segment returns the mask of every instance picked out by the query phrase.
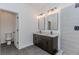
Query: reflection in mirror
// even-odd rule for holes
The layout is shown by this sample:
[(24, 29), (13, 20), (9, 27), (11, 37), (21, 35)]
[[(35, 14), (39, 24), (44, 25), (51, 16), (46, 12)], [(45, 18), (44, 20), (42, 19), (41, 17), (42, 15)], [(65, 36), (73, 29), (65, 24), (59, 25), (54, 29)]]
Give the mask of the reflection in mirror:
[(38, 29), (41, 30), (45, 30), (45, 18), (43, 17), (41, 18), (39, 18), (38, 21)]
[(51, 21), (48, 21), (48, 30), (51, 30)]
[(57, 7), (50, 9), (49, 8), (48, 12), (44, 13), (42, 13), (37, 17), (39, 17), (38, 24), (39, 25), (38, 28), (40, 30), (58, 30), (58, 24), (59, 22), (58, 21), (59, 17), (58, 19), (61, 9), (62, 8), (55, 8)]
[(47, 29), (45, 30), (58, 30), (58, 16), (57, 15), (59, 14), (55, 13), (57, 14), (52, 14), (48, 16), (47, 16), (45, 21), (47, 22), (46, 27), (47, 25)]
[(58, 13), (54, 13), (56, 14), (47, 15), (49, 16), (42, 17), (38, 19), (38, 29), (41, 30), (58, 30)]

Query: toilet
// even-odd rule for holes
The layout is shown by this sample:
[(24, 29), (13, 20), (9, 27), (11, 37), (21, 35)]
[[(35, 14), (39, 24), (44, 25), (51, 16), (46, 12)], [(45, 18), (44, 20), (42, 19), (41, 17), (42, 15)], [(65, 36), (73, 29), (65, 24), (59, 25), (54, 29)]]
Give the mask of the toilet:
[(6, 33), (5, 36), (7, 45), (11, 45), (12, 37), (12, 33)]

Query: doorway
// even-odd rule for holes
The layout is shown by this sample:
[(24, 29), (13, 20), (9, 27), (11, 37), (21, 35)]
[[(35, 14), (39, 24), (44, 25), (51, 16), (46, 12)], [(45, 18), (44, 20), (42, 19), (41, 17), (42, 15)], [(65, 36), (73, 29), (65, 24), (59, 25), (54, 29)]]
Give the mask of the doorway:
[(18, 31), (18, 27), (19, 29), (18, 24), (18, 16), (17, 18), (18, 14), (17, 13), (5, 10), (1, 9), (0, 12), (0, 44), (4, 44), (8, 45), (15, 44), (13, 45), (17, 48), (19, 48), (19, 44)]

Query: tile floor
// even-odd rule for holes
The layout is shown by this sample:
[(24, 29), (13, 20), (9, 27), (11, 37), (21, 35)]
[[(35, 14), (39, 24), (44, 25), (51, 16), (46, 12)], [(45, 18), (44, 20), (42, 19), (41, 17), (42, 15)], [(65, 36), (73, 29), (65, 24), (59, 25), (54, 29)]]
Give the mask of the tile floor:
[(0, 46), (0, 53), (1, 51), (0, 55), (52, 55), (50, 54), (36, 46), (33, 45), (20, 50), (17, 49), (14, 45), (15, 44), (13, 44), (9, 46), (8, 46), (5, 44), (4, 44)]

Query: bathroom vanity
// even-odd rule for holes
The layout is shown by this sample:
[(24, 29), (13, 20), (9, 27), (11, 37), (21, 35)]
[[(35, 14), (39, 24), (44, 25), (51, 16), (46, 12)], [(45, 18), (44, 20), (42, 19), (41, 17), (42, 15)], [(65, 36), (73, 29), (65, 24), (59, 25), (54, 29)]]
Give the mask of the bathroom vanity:
[[(33, 34), (33, 41), (34, 45), (35, 45), (46, 51), (51, 54), (55, 55), (60, 49), (60, 18), (59, 20), (60, 12), (59, 14), (60, 10), (59, 8), (53, 8), (49, 10), (48, 9), (47, 13), (42, 13), (37, 17), (38, 21), (38, 31)], [(55, 13), (55, 11), (56, 11), (56, 12)]]
[(33, 41), (34, 45), (35, 45), (46, 51), (51, 54), (55, 55), (57, 53), (58, 49), (58, 35), (47, 35), (36, 33), (34, 33), (33, 36)]

